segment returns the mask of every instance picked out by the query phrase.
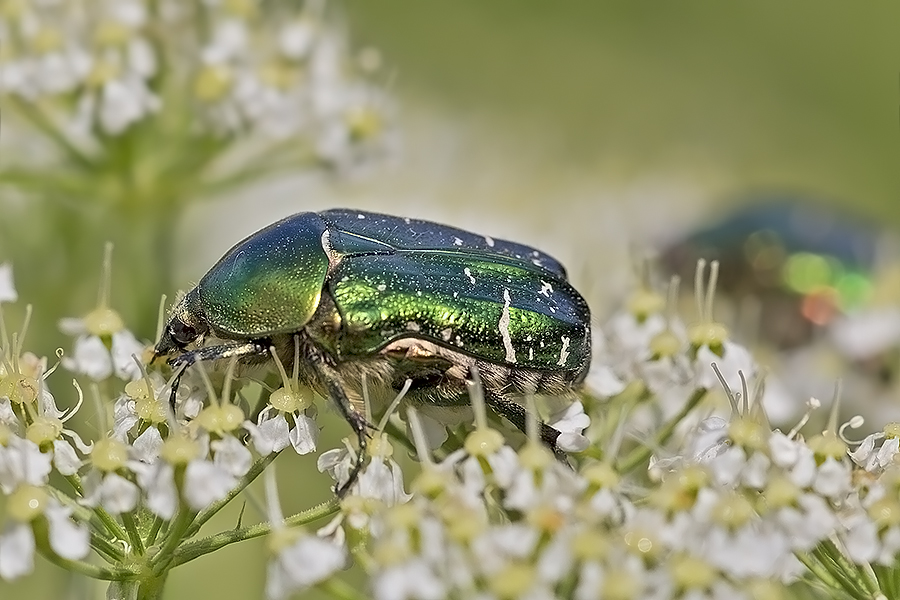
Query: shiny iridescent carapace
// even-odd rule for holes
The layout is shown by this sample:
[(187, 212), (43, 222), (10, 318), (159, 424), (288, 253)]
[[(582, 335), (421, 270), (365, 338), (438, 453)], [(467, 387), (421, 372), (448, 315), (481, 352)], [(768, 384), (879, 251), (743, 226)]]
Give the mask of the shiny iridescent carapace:
[[(174, 366), (189, 365), (197, 361), (236, 357), (247, 363), (271, 361), (271, 347), (290, 371), (296, 353), (303, 382), (333, 400), (356, 431), (361, 448), (365, 447), (362, 380), (369, 388), (395, 395), (409, 379), (412, 383), (407, 398), (420, 407), (444, 409), (468, 405), (468, 385), (478, 376), (488, 405), (524, 430), (526, 419), (522, 398), (528, 394), (567, 395), (586, 377), (591, 357), (590, 311), (583, 297), (572, 287), (560, 262), (533, 248), (427, 221), (349, 210), (292, 215), (244, 239), (225, 254), (175, 308), (155, 351), (158, 356), (180, 353), (169, 361)], [(541, 437), (553, 447), (559, 433), (544, 424)], [(204, 345), (206, 338), (217, 338), (216, 345)]]

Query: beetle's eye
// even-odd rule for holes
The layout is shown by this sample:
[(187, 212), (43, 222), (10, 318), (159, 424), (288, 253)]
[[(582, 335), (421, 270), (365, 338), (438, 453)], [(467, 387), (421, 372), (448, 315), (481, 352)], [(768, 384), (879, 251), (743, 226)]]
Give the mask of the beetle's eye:
[(198, 337), (198, 333), (195, 328), (177, 319), (170, 325), (170, 333), (175, 342), (183, 346), (187, 345), (194, 341)]

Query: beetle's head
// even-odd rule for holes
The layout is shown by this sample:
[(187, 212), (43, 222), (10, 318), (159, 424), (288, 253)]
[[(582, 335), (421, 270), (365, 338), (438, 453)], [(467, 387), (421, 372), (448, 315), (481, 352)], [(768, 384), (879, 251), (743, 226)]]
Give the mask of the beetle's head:
[(189, 345), (202, 339), (209, 331), (209, 327), (201, 311), (196, 308), (195, 290), (183, 298), (176, 306), (167, 322), (160, 338), (155, 347), (153, 361), (161, 357), (166, 356), (176, 351), (183, 352)]

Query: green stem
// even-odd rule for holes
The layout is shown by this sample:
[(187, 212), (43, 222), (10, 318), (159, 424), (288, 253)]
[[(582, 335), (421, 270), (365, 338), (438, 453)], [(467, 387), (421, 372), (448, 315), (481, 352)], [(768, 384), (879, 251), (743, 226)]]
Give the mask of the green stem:
[(121, 548), (110, 542), (110, 541), (94, 532), (91, 532), (91, 547), (109, 562), (123, 562), (125, 555)]
[(840, 588), (852, 597), (862, 600), (868, 599), (870, 596), (853, 575), (847, 572), (835, 559), (825, 547), (819, 546), (813, 550), (813, 553), (820, 563), (838, 583)]
[(222, 499), (212, 504), (208, 507), (197, 514), (192, 523), (186, 532), (185, 537), (191, 537), (197, 533), (206, 522), (252, 483), (277, 456), (280, 452), (270, 454), (257, 460), (251, 467), (234, 488)]
[[(175, 551), (173, 567), (189, 562), (206, 554), (213, 552), (231, 544), (266, 535), (272, 532), (273, 524), (266, 522), (251, 526), (224, 532), (184, 544)], [(284, 523), (287, 526), (298, 526), (306, 524), (333, 514), (339, 510), (340, 502), (335, 498), (329, 501), (287, 518)]]
[(618, 463), (617, 471), (621, 473), (627, 473), (632, 471), (650, 458), (655, 449), (665, 444), (670, 438), (678, 425), (699, 403), (707, 393), (707, 388), (697, 388), (685, 403), (680, 412), (667, 422), (658, 432), (653, 444), (642, 445), (634, 450)]
[(316, 587), (336, 599), (341, 600), (366, 600), (370, 596), (363, 594), (346, 582), (342, 580), (332, 578), (318, 584)]
[(130, 541), (134, 550), (137, 555), (143, 555), (145, 551), (143, 541), (137, 526), (131, 513), (127, 512), (122, 513), (122, 519)]
[[(93, 513), (98, 517), (111, 536), (120, 539), (129, 539), (126, 532), (113, 516), (109, 514), (106, 510), (99, 506), (92, 508)], [(83, 488), (80, 479), (77, 475), (67, 476), (66, 479), (79, 495), (83, 495)]]
[(178, 512), (174, 521), (168, 532), (163, 546), (155, 558), (156, 560), (151, 560), (152, 572), (154, 576), (159, 576), (168, 570), (174, 558), (174, 552), (184, 538), (185, 534), (195, 514), (188, 510), (184, 507), (180, 507)]
[(149, 533), (147, 537), (147, 547), (151, 546), (155, 544), (157, 537), (164, 523), (163, 519), (157, 516), (154, 521), (152, 525)]

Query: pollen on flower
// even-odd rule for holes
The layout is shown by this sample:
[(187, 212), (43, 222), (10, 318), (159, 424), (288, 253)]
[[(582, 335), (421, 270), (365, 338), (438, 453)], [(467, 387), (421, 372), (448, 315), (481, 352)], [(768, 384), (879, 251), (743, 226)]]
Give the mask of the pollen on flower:
[(186, 465), (200, 455), (200, 447), (195, 441), (183, 436), (174, 436), (167, 438), (162, 447), (160, 454), (165, 461), (174, 466), (181, 466)]
[(45, 447), (60, 436), (63, 430), (63, 424), (61, 420), (54, 418), (43, 416), (37, 416), (34, 420), (26, 429), (26, 438), (41, 447)]
[(91, 463), (98, 469), (104, 472), (113, 472), (118, 470), (125, 466), (128, 459), (128, 446), (125, 444), (113, 438), (103, 438), (94, 442), (94, 447), (91, 453)]
[(46, 491), (39, 487), (31, 485), (20, 485), (13, 493), (8, 496), (6, 510), (10, 517), (22, 523), (27, 523), (32, 521), (45, 512), (48, 501), (48, 496)]
[(502, 434), (494, 429), (484, 428), (478, 428), (467, 436), (464, 445), (465, 450), (469, 455), (477, 457), (486, 457), (495, 453), (504, 445), (505, 441)]
[(756, 514), (754, 509), (750, 502), (743, 495), (736, 493), (729, 493), (719, 499), (713, 508), (712, 516), (715, 521), (729, 529), (734, 530), (739, 528), (748, 523)]

